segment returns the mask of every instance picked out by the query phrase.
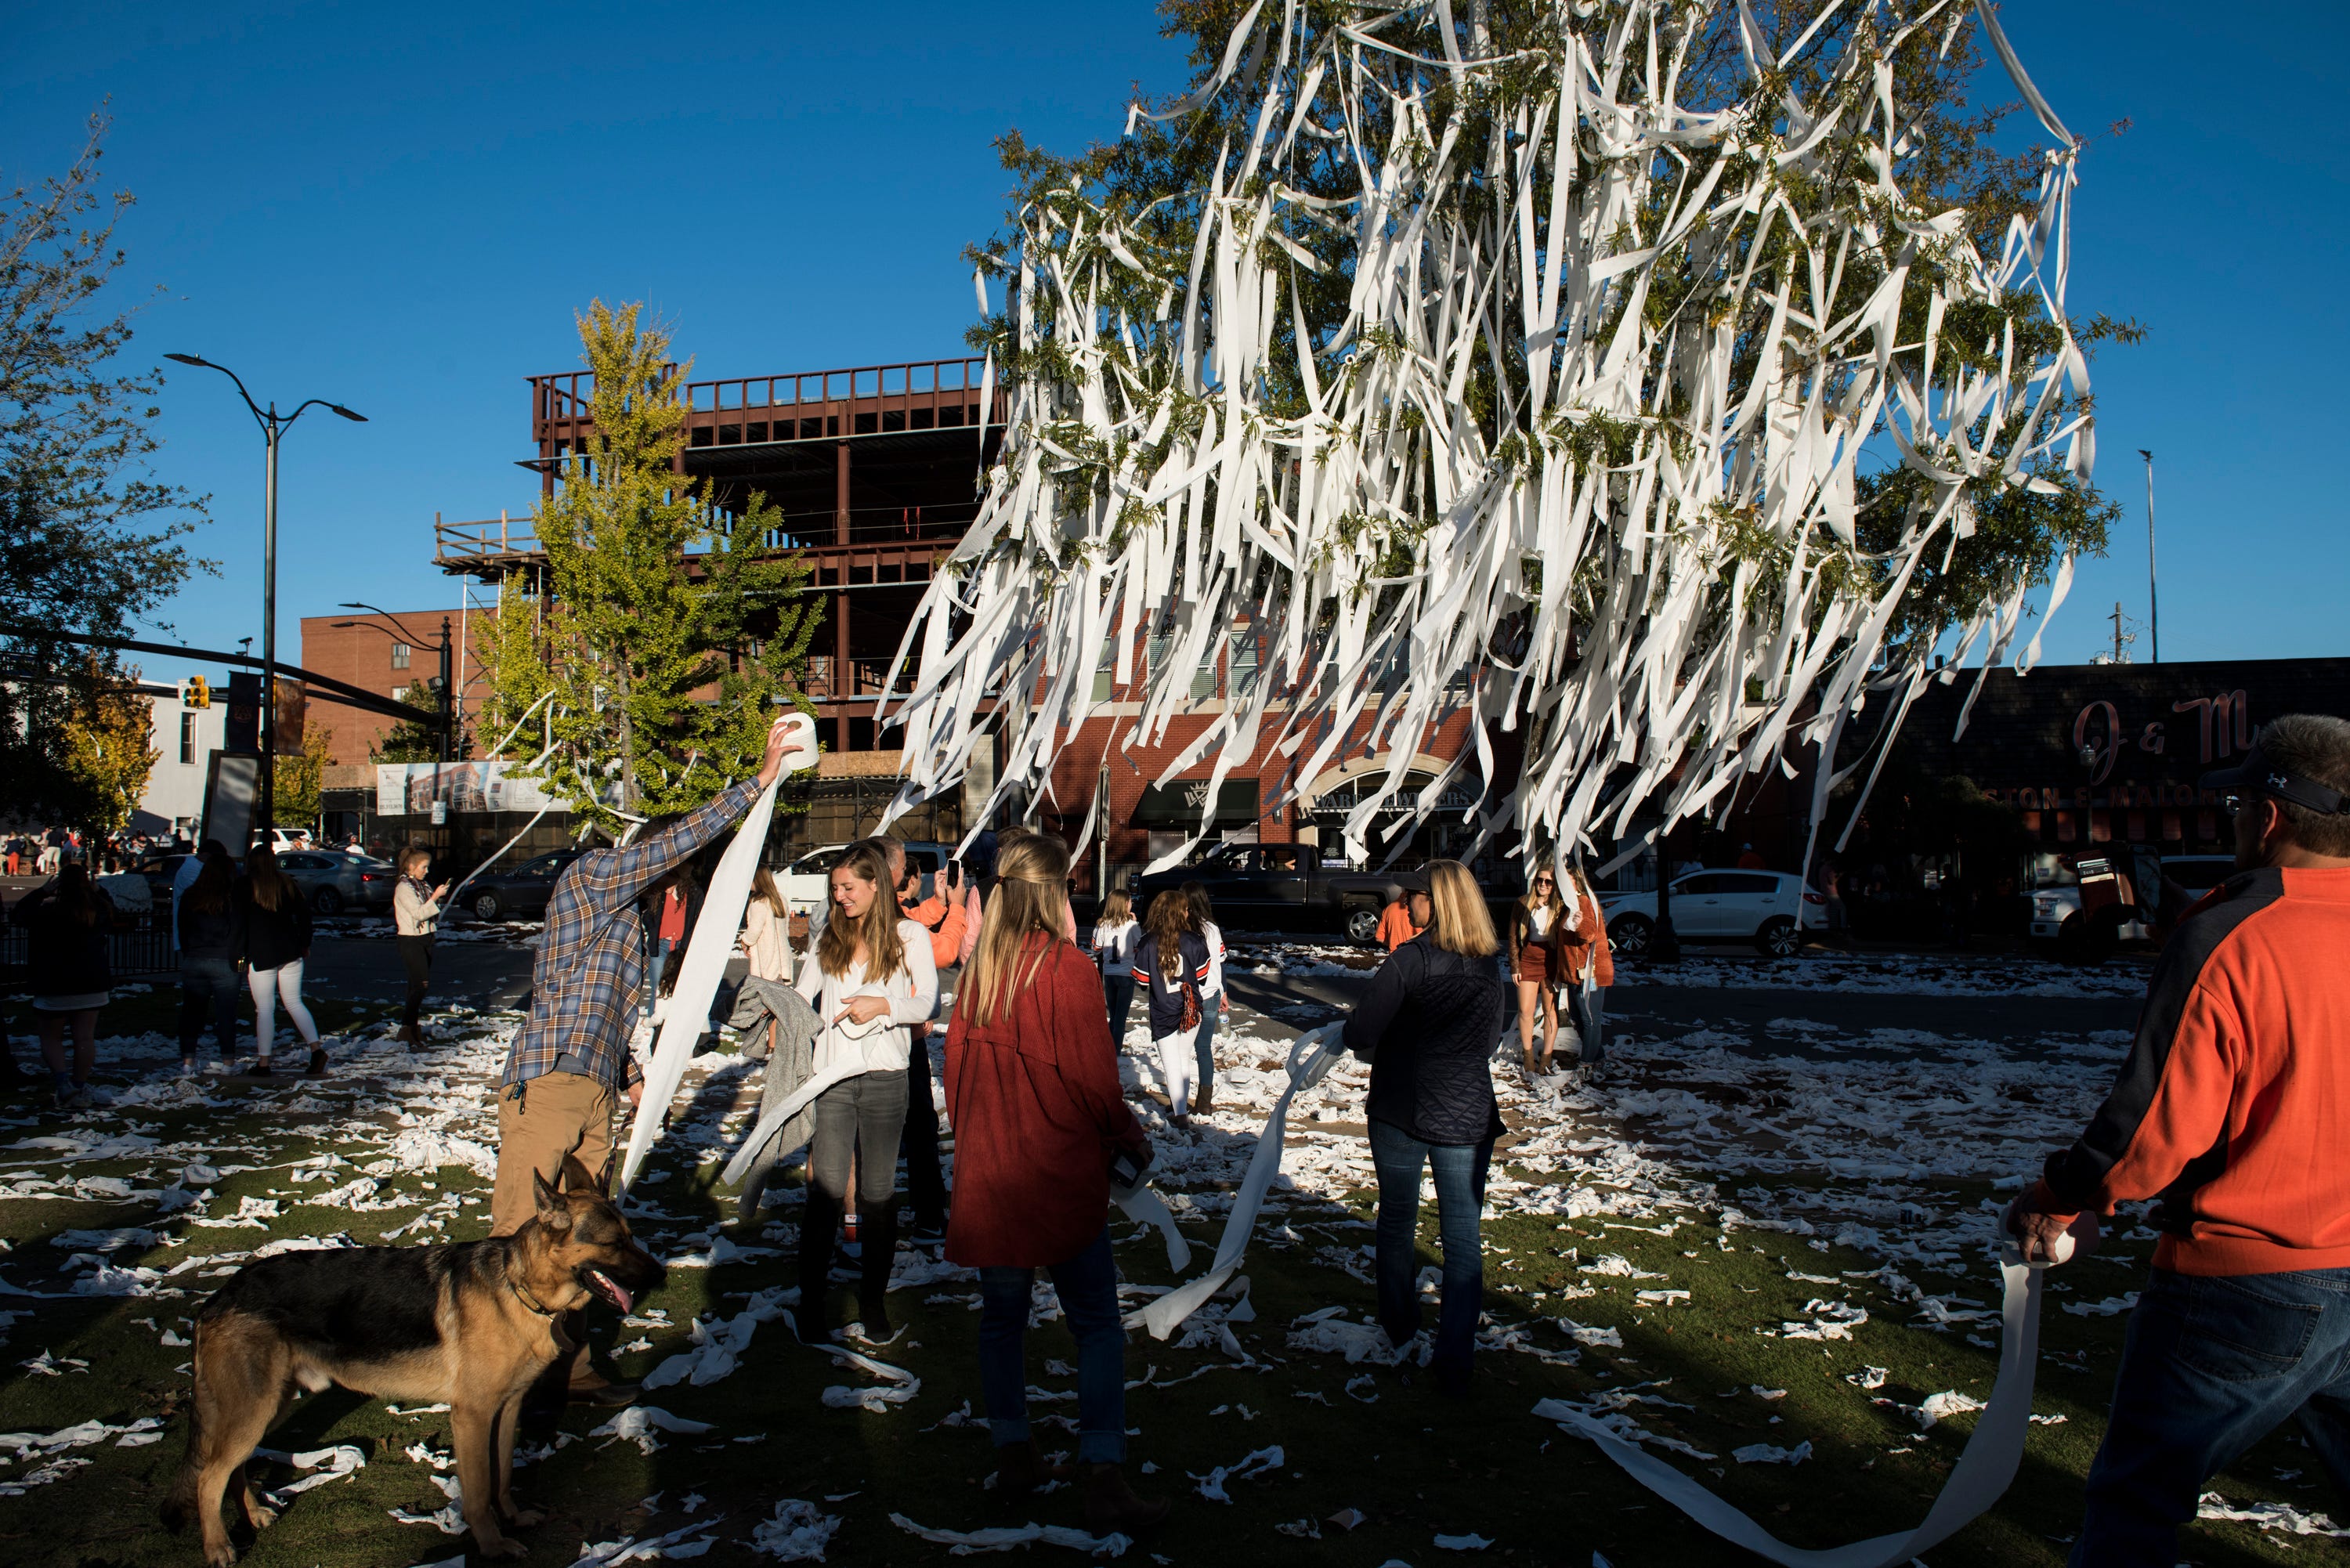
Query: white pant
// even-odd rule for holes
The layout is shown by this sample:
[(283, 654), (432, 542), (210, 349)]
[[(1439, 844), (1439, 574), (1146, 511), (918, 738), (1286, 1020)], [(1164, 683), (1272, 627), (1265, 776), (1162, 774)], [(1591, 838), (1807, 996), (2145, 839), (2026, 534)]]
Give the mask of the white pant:
[(1185, 1116), (1189, 1114), (1191, 1097), (1198, 1085), (1197, 1061), (1194, 1044), (1196, 1031), (1187, 1031), (1153, 1040), (1159, 1055), (1172, 1116)]
[(274, 1043), (276, 1004), (281, 994), (290, 1019), (305, 1044), (316, 1046), (319, 1040), (314, 1020), (300, 997), (305, 961), (297, 959), (274, 970), (251, 969), (247, 975), (255, 1010), (255, 1028), (258, 1055), (268, 1056)]

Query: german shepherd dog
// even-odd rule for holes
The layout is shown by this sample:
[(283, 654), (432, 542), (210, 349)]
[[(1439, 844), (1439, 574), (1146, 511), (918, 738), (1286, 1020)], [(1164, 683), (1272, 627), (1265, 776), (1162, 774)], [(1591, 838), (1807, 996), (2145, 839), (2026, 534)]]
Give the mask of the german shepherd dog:
[(229, 1568), (236, 1556), (222, 1516), (229, 1485), (237, 1484), (246, 1521), (256, 1530), (275, 1521), (244, 1472), (248, 1458), (298, 1389), (322, 1391), (331, 1384), (385, 1399), (448, 1403), (463, 1513), (483, 1556), (523, 1557), (527, 1549), (504, 1535), (499, 1523), (528, 1528), (542, 1515), (515, 1508), (510, 1490), (517, 1414), (526, 1391), (552, 1364), (576, 1348), (561, 1328), (561, 1314), (600, 1299), (624, 1311), (666, 1278), (663, 1266), (637, 1244), (607, 1192), (610, 1167), (598, 1178), (567, 1156), (556, 1188), (535, 1175), (536, 1215), (510, 1236), (453, 1245), (292, 1251), (245, 1267), (215, 1292), (196, 1317), (193, 1356), (194, 1397), (186, 1457), (162, 1515), (174, 1533), (197, 1518), (208, 1568)]

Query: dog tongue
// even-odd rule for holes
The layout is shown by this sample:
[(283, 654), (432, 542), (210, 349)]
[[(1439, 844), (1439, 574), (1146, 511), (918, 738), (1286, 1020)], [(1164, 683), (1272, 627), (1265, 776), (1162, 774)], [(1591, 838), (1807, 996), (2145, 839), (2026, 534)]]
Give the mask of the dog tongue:
[(590, 1272), (593, 1277), (609, 1295), (622, 1313), (629, 1312), (633, 1303), (633, 1298), (630, 1293), (599, 1270)]

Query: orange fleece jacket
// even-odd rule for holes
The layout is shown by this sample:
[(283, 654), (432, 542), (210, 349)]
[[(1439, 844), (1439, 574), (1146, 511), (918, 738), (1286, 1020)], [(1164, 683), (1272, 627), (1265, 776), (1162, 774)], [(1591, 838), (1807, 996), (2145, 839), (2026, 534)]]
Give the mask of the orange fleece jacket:
[(2050, 1157), (2033, 1206), (2059, 1215), (2161, 1196), (2157, 1266), (2192, 1275), (2229, 1275), (2350, 1267), (2350, 1160), (2343, 1157), (2350, 1120), (2350, 869), (2265, 868), (2235, 874), (2182, 921), (2157, 963), (2133, 1047), (2114, 1088), (2078, 1142)]

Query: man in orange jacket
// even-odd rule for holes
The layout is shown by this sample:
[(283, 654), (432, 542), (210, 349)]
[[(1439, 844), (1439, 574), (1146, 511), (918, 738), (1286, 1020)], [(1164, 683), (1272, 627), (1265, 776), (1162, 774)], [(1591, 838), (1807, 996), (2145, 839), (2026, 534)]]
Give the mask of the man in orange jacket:
[(1375, 940), (1387, 951), (1391, 953), (1404, 943), (1409, 941), (1427, 927), (1429, 915), (1428, 896), (1424, 887), (1414, 887), (1409, 877), (1402, 879), (1403, 890), (1383, 911), (1375, 933)]
[[(2337, 1486), (2350, 1492), (2350, 1161), (2342, 1157), (2350, 1080), (2350, 722), (2298, 714), (2272, 722), (2241, 767), (2205, 776), (2201, 784), (2230, 794), (2238, 870), (2182, 920), (2158, 962), (2131, 1053), (2113, 1090), (2077, 1142), (2049, 1158), (2043, 1179), (2011, 1208), (2007, 1222), (2029, 1259), (2054, 1258), (2056, 1238), (2087, 1214), (2110, 1214), (2116, 1203), (2161, 1196), (2154, 1267), (2130, 1319), (2108, 1429), (2087, 1479), (2085, 1521), (2070, 1561), (2077, 1568), (2176, 1563), (2178, 1527), (2193, 1518), (2209, 1480), (2295, 1412)], [(2094, 1219), (2075, 1233), (2094, 1244)]]

